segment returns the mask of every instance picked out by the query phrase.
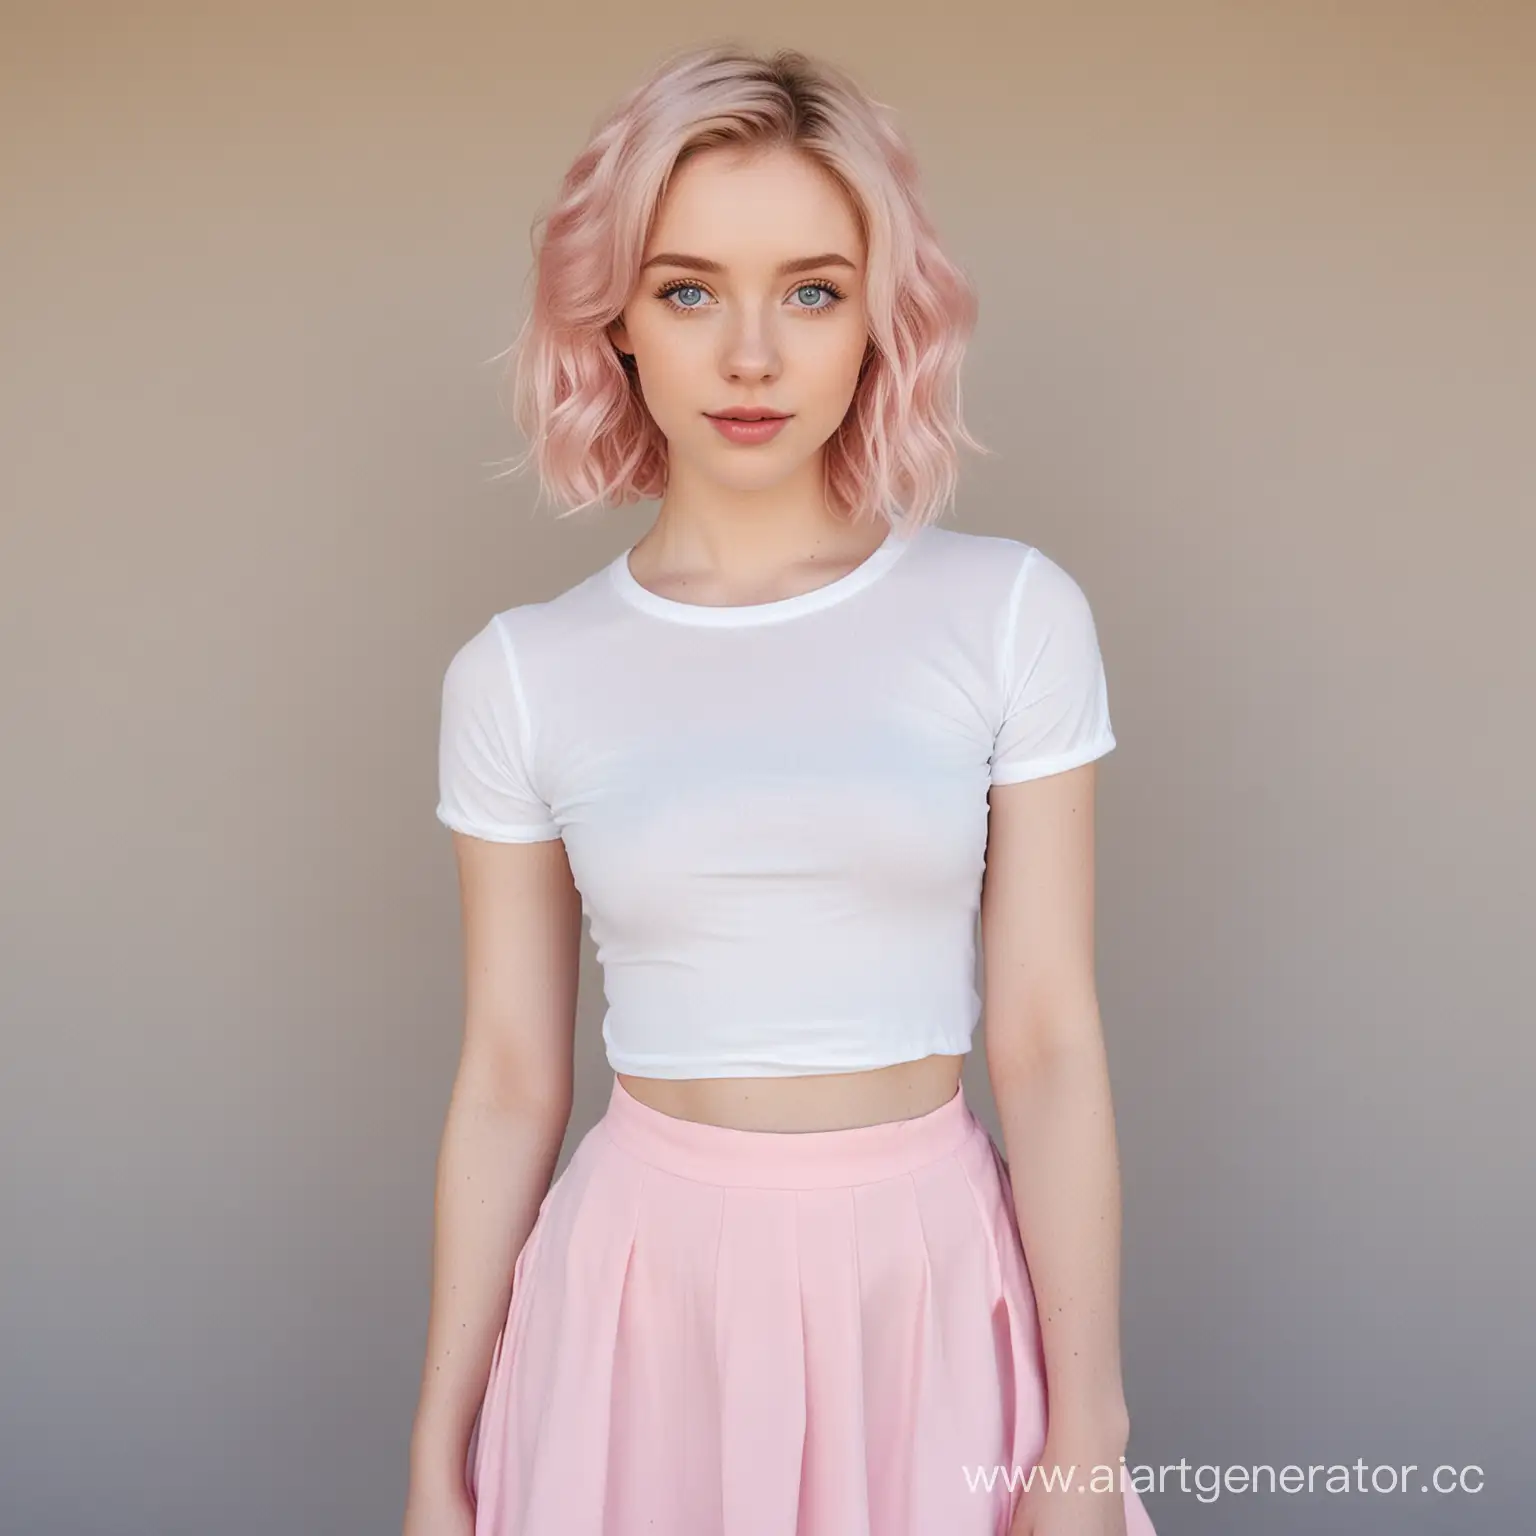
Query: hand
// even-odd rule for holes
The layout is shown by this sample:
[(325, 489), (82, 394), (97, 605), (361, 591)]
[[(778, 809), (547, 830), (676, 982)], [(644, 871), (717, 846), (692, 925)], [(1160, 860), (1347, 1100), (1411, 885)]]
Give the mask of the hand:
[(1127, 1536), (1125, 1494), (1118, 1485), (1119, 1464), (1105, 1462), (1105, 1466), (1113, 1465), (1117, 1485), (1110, 1491), (1098, 1491), (1106, 1479), (1105, 1471), (1090, 1458), (1076, 1461), (1060, 1457), (1047, 1446), (1036, 1463), (1038, 1470), (1023, 1493), (1009, 1527), (1008, 1536)]
[(429, 1484), (413, 1477), (408, 1493), (402, 1536), (474, 1536), (475, 1504), (468, 1490), (461, 1483)]

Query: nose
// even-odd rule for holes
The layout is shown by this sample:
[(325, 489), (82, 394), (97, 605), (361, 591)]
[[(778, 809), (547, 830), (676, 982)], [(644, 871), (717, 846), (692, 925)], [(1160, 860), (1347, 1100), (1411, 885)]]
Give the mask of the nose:
[(733, 381), (757, 383), (777, 376), (782, 366), (780, 350), (769, 323), (748, 318), (733, 328), (723, 350), (722, 369), (725, 377)]

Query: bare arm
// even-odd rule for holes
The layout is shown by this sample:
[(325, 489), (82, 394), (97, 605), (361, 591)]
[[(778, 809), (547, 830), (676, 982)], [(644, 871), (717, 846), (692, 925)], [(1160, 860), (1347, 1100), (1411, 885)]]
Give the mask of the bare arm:
[(509, 1305), (512, 1269), (547, 1193), (570, 1116), (581, 908), (561, 840), (498, 844), (455, 832), (465, 957), (465, 1030), (460, 1062), (448, 1109), (437, 1171), (432, 1291), (421, 1393), (411, 1437), (412, 1502), (462, 1490), (469, 1436), (489, 1375), (492, 1353)]
[(1129, 1438), (1119, 1350), (1120, 1184), (1112, 1104), (1096, 992), (1094, 957), (1094, 802), (1096, 763), (991, 790), (989, 843), (981, 909), (988, 1067), (1005, 1139), (1020, 1229), (1039, 1307), (1049, 1398), (1048, 1442), (1059, 1459), (1113, 1463)]

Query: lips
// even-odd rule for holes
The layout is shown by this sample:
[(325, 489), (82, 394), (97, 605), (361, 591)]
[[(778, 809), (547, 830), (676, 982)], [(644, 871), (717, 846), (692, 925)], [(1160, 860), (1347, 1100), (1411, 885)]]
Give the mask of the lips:
[(732, 420), (749, 422), (787, 419), (786, 413), (764, 410), (739, 409), (715, 413), (704, 413), (718, 420)]
[(706, 417), (720, 436), (730, 443), (740, 445), (758, 445), (770, 442), (786, 429), (790, 417), (783, 415), (769, 415), (753, 419), (716, 415), (706, 413)]

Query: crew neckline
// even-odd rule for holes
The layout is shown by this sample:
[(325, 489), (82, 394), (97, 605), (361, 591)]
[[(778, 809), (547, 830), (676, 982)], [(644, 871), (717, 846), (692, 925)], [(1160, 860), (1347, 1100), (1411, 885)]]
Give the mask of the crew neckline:
[(629, 568), (629, 557), (635, 545), (628, 546), (609, 566), (610, 583), (629, 604), (654, 616), (682, 623), (715, 627), (738, 627), (778, 621), (829, 608), (871, 585), (897, 562), (921, 529), (906, 533), (894, 521), (883, 542), (856, 567), (820, 587), (779, 599), (756, 604), (714, 605), (687, 603), (658, 594), (640, 584)]

